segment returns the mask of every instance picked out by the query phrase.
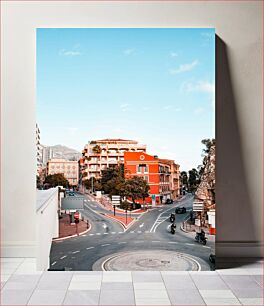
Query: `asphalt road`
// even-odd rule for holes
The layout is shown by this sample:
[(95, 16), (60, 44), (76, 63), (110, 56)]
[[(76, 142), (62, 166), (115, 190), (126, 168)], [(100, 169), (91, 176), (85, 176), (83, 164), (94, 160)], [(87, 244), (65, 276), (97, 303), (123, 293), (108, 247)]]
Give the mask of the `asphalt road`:
[[(198, 257), (203, 262), (202, 270), (210, 270), (208, 258), (214, 247), (214, 242), (210, 241), (204, 246), (195, 242), (192, 234), (183, 232), (180, 228), (180, 224), (189, 214), (188, 210), (192, 207), (193, 196), (187, 195), (181, 201), (168, 205), (151, 209), (146, 213), (139, 215), (137, 220), (131, 227), (126, 230), (118, 223), (104, 216), (108, 211), (86, 196), (85, 208), (82, 214), (89, 219), (92, 226), (91, 230), (87, 234), (61, 241), (53, 242), (50, 255), (50, 270), (61, 270), (59, 269), (86, 271), (92, 270), (94, 263), (103, 257), (110, 256), (119, 252), (130, 252), (140, 250), (167, 250), (180, 252)], [(169, 217), (171, 212), (174, 212), (176, 206), (183, 206), (187, 208), (187, 214), (176, 214), (176, 224), (177, 226), (175, 235), (171, 234), (169, 228), (170, 224)]]

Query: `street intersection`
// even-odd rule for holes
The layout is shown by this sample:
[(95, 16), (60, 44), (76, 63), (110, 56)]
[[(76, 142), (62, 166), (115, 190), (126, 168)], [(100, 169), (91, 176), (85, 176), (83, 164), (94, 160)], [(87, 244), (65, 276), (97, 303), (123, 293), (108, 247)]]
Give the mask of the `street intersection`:
[[(168, 205), (159, 206), (151, 209), (144, 213), (131, 215), (135, 220), (131, 225), (126, 228), (111, 218), (107, 216), (113, 214), (85, 194), (84, 210), (81, 212), (85, 219), (88, 219), (91, 225), (91, 230), (83, 235), (65, 240), (53, 242), (50, 257), (50, 270), (82, 270), (86, 271), (97, 270), (131, 270), (132, 265), (137, 270), (204, 270), (210, 270), (209, 255), (214, 252), (214, 237), (210, 237), (206, 246), (194, 242), (194, 233), (187, 233), (181, 230), (181, 223), (187, 218), (192, 207), (193, 196), (189, 194), (180, 200)], [(171, 223), (169, 219), (171, 213), (174, 213), (177, 206), (181, 206), (186, 207), (187, 211), (185, 214), (176, 214), (176, 233), (172, 235), (169, 229)], [(167, 260), (169, 256), (176, 260)]]

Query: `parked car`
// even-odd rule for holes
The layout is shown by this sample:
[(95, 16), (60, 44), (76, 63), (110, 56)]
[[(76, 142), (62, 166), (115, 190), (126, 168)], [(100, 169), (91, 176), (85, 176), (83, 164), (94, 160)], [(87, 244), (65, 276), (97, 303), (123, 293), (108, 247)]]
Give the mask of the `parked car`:
[(68, 196), (75, 196), (74, 192), (71, 192), (71, 190), (68, 194)]
[(184, 207), (178, 207), (175, 209), (175, 213), (178, 214), (182, 214), (186, 213), (186, 208)]
[(166, 199), (165, 204), (173, 204), (173, 200), (171, 199)]

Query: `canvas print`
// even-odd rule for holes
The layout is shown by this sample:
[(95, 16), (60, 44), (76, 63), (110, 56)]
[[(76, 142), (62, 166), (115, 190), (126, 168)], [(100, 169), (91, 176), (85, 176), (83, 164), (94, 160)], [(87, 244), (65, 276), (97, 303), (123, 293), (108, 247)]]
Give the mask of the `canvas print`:
[(94, 271), (165, 271), (186, 271), (213, 270), (215, 261), (215, 209), (215, 34), (214, 28), (40, 28), (36, 30), (37, 40), (37, 120), (36, 124), (37, 164), (36, 176), (37, 198), (42, 199), (56, 193), (57, 203), (49, 222), (43, 225), (47, 231), (52, 231), (52, 242), (49, 255), (49, 270)]

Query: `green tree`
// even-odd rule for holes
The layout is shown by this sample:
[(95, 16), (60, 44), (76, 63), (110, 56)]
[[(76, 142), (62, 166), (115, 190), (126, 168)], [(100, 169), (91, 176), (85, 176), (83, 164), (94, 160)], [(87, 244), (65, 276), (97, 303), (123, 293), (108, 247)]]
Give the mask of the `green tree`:
[(95, 145), (92, 149), (93, 152), (99, 154), (101, 154), (102, 150), (100, 146), (99, 145)]
[(181, 184), (183, 187), (188, 188), (188, 176), (186, 171), (182, 171), (180, 174), (180, 178)]
[(135, 206), (136, 200), (141, 200), (139, 199), (145, 200), (145, 198), (149, 196), (149, 190), (150, 188), (148, 184), (142, 177), (134, 176), (134, 177), (127, 179), (120, 187), (120, 194), (127, 197), (132, 199), (133, 205), (134, 208)]
[(196, 190), (199, 183), (199, 172), (194, 168), (192, 169), (188, 172), (189, 174), (188, 183), (189, 189), (192, 193), (193, 192)]
[[(97, 179), (93, 177), (94, 178), (91, 178), (87, 180), (83, 181), (84, 186), (88, 189), (91, 189), (93, 186), (93, 191), (98, 191), (102, 190), (102, 187), (100, 179)], [(93, 179), (93, 183), (92, 181)]]
[(115, 167), (111, 167), (104, 170), (102, 170), (102, 174), (101, 181), (102, 189), (106, 194), (113, 195), (120, 195), (120, 188), (122, 184), (125, 180), (124, 175), (124, 165), (122, 164)]
[(204, 145), (205, 145), (206, 148), (203, 149), (203, 153), (208, 154), (212, 145), (215, 145), (215, 140), (214, 138), (212, 139), (204, 139), (200, 142)]
[(69, 186), (69, 182), (68, 181), (61, 172), (56, 174), (49, 175), (45, 178), (45, 182), (44, 183), (49, 185), (51, 187), (61, 186), (65, 187)]

